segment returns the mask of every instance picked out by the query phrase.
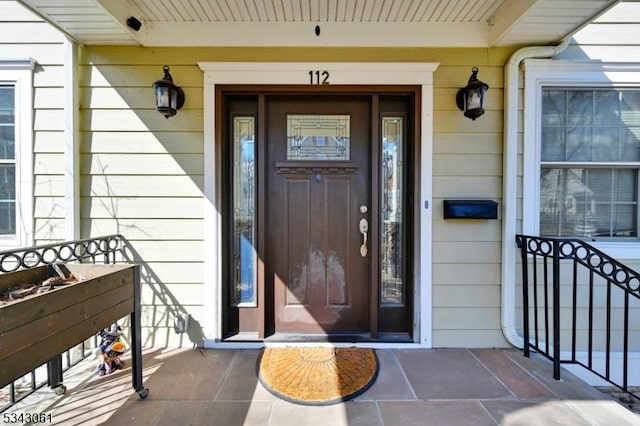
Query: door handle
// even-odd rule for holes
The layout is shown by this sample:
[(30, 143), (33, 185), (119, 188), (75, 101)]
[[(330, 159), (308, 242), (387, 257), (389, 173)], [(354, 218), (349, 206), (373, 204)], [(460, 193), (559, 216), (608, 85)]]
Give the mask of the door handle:
[(368, 222), (366, 218), (362, 218), (359, 223), (359, 230), (360, 232), (363, 236), (363, 242), (361, 246), (360, 247), (360, 253), (362, 257), (366, 257), (368, 253), (367, 245), (368, 239)]

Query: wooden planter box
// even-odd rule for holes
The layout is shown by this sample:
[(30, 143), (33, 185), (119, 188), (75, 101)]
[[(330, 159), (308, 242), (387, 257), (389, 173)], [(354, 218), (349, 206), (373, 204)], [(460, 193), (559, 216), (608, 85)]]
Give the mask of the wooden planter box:
[[(82, 278), (77, 282), (58, 287), (52, 290), (0, 305), (0, 387), (8, 384), (44, 363), (53, 359), (66, 350), (80, 343), (129, 314), (132, 321), (132, 355), (134, 376), (139, 372), (140, 377), (134, 377), (135, 391), (142, 391), (141, 366), (139, 295), (139, 266), (124, 264), (109, 265), (83, 264), (65, 264), (66, 268), (77, 277)], [(51, 275), (51, 267), (44, 266), (0, 275), (0, 294), (17, 284), (30, 283), (39, 284)]]

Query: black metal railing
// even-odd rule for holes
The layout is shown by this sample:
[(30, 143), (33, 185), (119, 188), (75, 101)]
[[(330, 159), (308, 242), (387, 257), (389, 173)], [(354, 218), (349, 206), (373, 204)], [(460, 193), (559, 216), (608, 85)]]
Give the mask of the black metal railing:
[(517, 235), (516, 242), (521, 251), (524, 354), (528, 357), (532, 349), (553, 361), (553, 377), (560, 380), (560, 363), (578, 364), (610, 383), (634, 396), (629, 390), (630, 352), (640, 352), (640, 339), (631, 339), (632, 335), (640, 335), (640, 321), (632, 324), (631, 317), (640, 315), (640, 274), (617, 260), (581, 240)]
[[(14, 272), (20, 270), (58, 263), (71, 262), (115, 264), (127, 261), (124, 255), (126, 240), (120, 235), (115, 234), (106, 236), (49, 244), (11, 250), (0, 251), (0, 274)], [(15, 404), (51, 382), (52, 378), (61, 377), (62, 373), (92, 354), (93, 348), (97, 347), (97, 342), (93, 342), (93, 347), (89, 349), (84, 342), (79, 345), (70, 349), (60, 356), (33, 370), (18, 381), (14, 381), (0, 390), (0, 412), (6, 411)], [(71, 355), (75, 348), (76, 356)]]
[(122, 258), (124, 239), (121, 235), (116, 234), (100, 237), (69, 241), (10, 250), (0, 251), (0, 273), (14, 272), (18, 270), (61, 262), (84, 261), (94, 263), (102, 262), (106, 264), (115, 263)]

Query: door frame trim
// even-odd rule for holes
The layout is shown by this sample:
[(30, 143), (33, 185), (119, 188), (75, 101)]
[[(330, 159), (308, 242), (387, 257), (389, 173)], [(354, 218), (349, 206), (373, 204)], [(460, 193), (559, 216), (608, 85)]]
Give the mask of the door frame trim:
[[(245, 62), (197, 62), (204, 75), (203, 87), (204, 197), (204, 304), (203, 330), (205, 347), (230, 347), (230, 343), (222, 343), (222, 311), (220, 303), (222, 299), (222, 218), (220, 206), (222, 202), (218, 173), (220, 158), (216, 157), (215, 142), (220, 130), (216, 94), (216, 85), (253, 85), (257, 84), (303, 85), (314, 88), (309, 79), (312, 71), (328, 72), (330, 85), (421, 85), (421, 111), (419, 135), (420, 155), (419, 173), (415, 206), (416, 231), (419, 235), (415, 242), (414, 291), (414, 343), (410, 347), (432, 347), (432, 211), (430, 207), (432, 194), (433, 100), (433, 75), (439, 64), (430, 62), (418, 63), (346, 63), (276, 62), (271, 63)], [(385, 348), (395, 344), (383, 344)]]

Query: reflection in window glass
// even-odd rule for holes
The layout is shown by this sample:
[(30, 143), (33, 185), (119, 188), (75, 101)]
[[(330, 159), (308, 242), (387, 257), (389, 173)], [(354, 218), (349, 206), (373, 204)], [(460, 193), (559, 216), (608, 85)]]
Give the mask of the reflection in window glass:
[(0, 86), (0, 235), (16, 235), (16, 185), (15, 172), (16, 168), (15, 145), (15, 86)]
[(640, 166), (640, 91), (628, 89), (543, 88), (540, 187), (540, 235), (547, 236), (630, 237), (638, 237), (638, 170)]
[(636, 169), (583, 168), (579, 169), (543, 168), (541, 172), (541, 185), (540, 226), (541, 236), (576, 236), (637, 237), (637, 222), (636, 218), (637, 202), (636, 198), (638, 173)]
[(381, 124), (382, 132), (381, 181), (382, 222), (381, 255), (381, 305), (403, 305), (405, 296), (403, 277), (404, 273), (404, 228), (402, 203), (403, 195), (403, 152), (404, 148), (403, 133), (403, 117), (383, 117)]
[(238, 116), (233, 119), (233, 248), (233, 276), (232, 305), (255, 306), (256, 300), (256, 267), (257, 263), (256, 242), (255, 179), (255, 118)]
[(542, 161), (583, 162), (617, 162), (640, 161), (640, 95), (639, 91), (619, 90), (565, 90), (543, 90), (542, 133)]
[(322, 160), (334, 161), (350, 159), (350, 116), (346, 115), (295, 115), (289, 114), (287, 118), (287, 160), (309, 160), (313, 161)]

